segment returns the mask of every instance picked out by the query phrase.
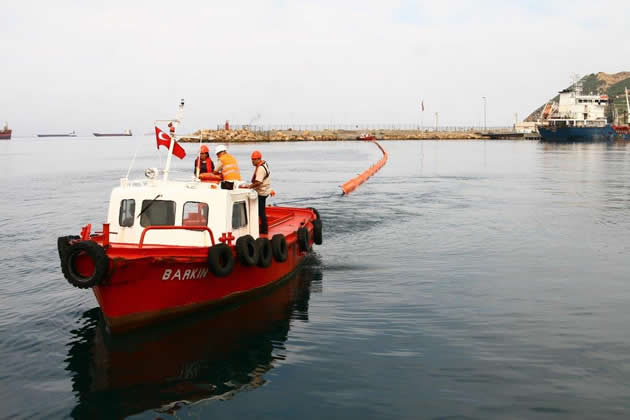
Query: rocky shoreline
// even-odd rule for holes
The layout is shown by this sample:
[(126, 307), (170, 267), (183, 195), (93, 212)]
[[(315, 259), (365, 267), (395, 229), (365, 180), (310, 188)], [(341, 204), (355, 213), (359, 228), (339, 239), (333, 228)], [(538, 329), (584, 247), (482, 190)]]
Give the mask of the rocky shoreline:
[(379, 140), (488, 140), (490, 136), (474, 131), (439, 131), (417, 130), (374, 130), (370, 131), (348, 130), (297, 131), (292, 130), (274, 131), (252, 131), (244, 129), (234, 130), (213, 130), (203, 129), (195, 132), (191, 135), (180, 137), (181, 142), (197, 142), (201, 141), (216, 142), (276, 142), (299, 141), (334, 141), (357, 140), (361, 134), (366, 133), (374, 136)]

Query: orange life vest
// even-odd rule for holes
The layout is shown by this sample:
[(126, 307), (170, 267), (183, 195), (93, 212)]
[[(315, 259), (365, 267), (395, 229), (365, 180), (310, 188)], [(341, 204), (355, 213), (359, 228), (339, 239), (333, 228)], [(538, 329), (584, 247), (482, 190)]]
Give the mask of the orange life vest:
[(201, 163), (202, 163), (199, 157), (197, 157), (195, 164), (195, 172), (196, 172), (198, 168), (200, 173), (209, 173), (213, 172), (214, 168), (214, 164), (210, 158), (205, 159), (205, 168), (206, 170), (202, 172), (202, 168)]
[(222, 165), (221, 172), (225, 181), (232, 181), (241, 180), (240, 171), (236, 160), (233, 156), (226, 152), (217, 158), (221, 161)]

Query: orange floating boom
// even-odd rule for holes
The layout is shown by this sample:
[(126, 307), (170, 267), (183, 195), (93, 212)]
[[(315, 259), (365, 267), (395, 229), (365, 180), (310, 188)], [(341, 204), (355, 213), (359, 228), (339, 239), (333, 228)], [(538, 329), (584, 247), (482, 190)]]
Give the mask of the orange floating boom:
[(344, 195), (346, 195), (353, 191), (366, 181), (379, 170), (384, 166), (388, 158), (388, 154), (377, 142), (372, 140), (372, 142), (383, 152), (383, 157), (375, 164), (357, 176), (353, 178), (341, 185), (342, 190)]

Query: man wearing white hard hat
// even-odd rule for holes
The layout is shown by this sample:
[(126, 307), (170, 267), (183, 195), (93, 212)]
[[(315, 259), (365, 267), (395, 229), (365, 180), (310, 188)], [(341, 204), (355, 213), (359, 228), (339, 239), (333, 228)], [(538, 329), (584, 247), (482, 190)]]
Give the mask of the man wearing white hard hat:
[(234, 186), (234, 181), (240, 181), (241, 177), (240, 172), (236, 158), (227, 152), (226, 145), (220, 144), (215, 147), (215, 152), (218, 161), (214, 171), (215, 174), (222, 174), (223, 180), (221, 184), (221, 188), (231, 190)]

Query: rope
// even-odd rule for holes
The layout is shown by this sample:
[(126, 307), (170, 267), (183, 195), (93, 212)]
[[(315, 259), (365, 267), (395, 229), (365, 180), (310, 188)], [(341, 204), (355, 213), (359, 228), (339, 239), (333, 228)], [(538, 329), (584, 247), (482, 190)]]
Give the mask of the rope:
[(299, 199), (280, 202), (274, 202), (274, 206), (292, 203), (294, 203), (306, 201), (314, 201), (333, 197), (334, 196), (339, 196), (339, 194), (337, 193), (332, 193), (330, 194), (324, 195), (317, 197), (308, 197)]

